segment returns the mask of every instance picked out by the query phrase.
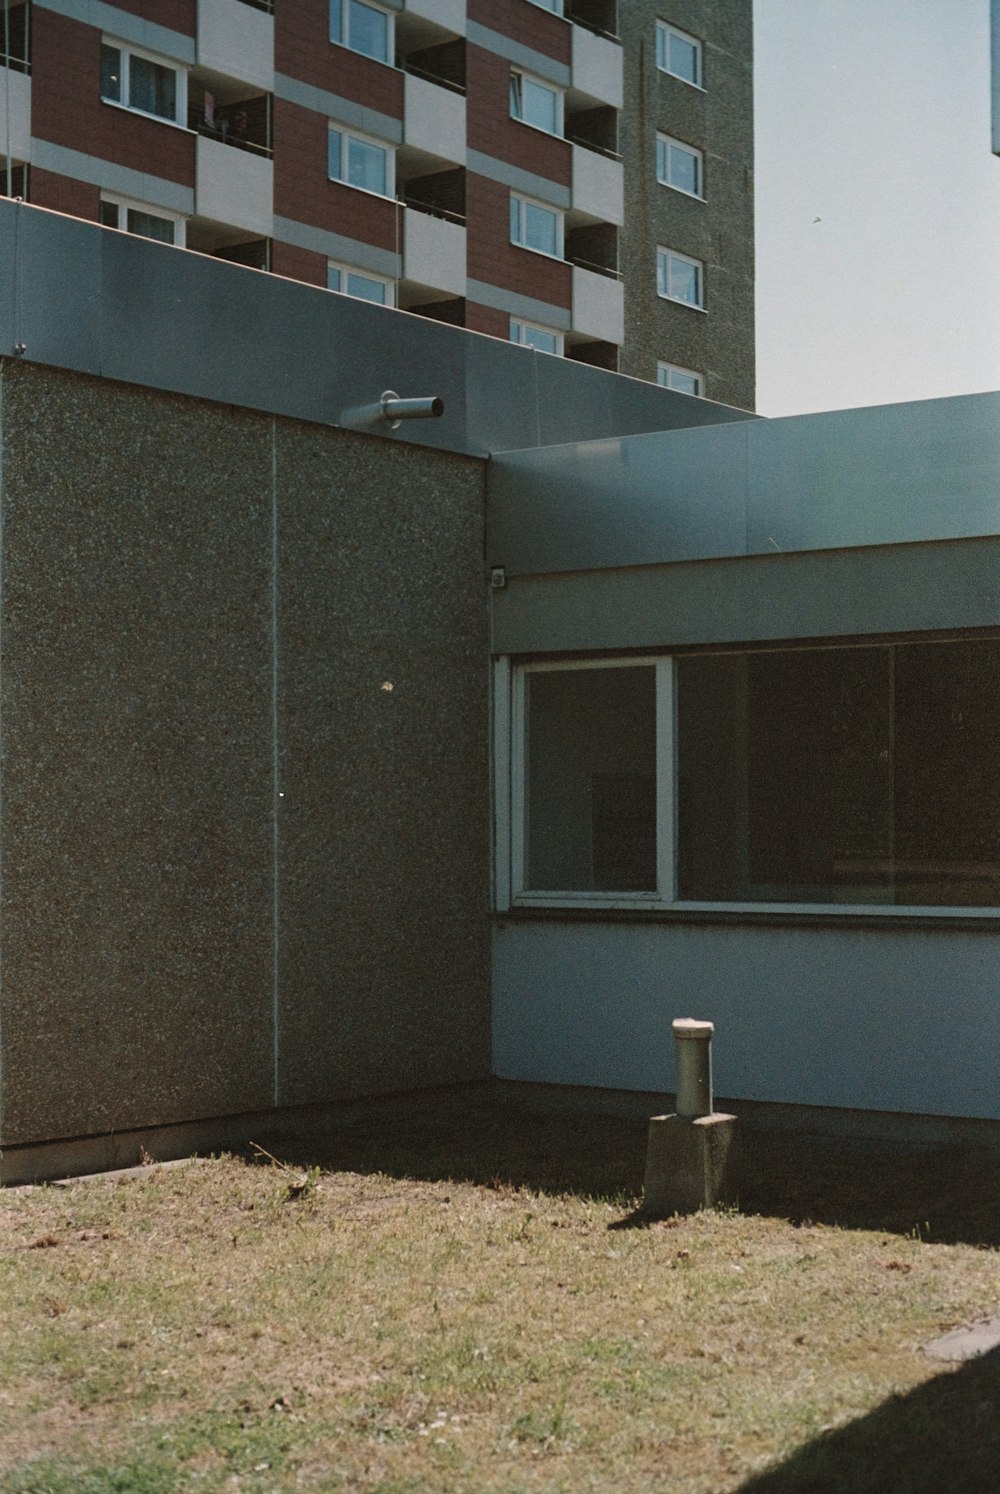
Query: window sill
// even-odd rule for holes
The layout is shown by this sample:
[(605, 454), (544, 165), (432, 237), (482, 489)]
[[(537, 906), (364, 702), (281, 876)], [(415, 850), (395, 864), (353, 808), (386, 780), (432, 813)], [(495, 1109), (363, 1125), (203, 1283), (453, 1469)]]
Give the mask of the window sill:
[(508, 909), (494, 909), (494, 919), (513, 922), (526, 921), (687, 924), (734, 926), (885, 930), (904, 929), (944, 932), (975, 931), (1000, 935), (1000, 909), (949, 908), (943, 909), (848, 907), (841, 908), (773, 905), (682, 904), (652, 906), (643, 903), (590, 905), (555, 901), (547, 903), (518, 903)]
[(540, 256), (556, 263), (564, 264), (568, 263), (562, 254), (552, 254), (547, 251), (534, 248), (511, 239), (510, 242), (512, 247), (515, 247), (525, 252)]
[(101, 104), (114, 110), (155, 122), (176, 130), (187, 135), (195, 136), (198, 132), (177, 121), (123, 104), (117, 101), (101, 97)]
[(657, 65), (656, 70), (671, 78), (704, 95), (707, 91), (704, 85), (696, 83), (661, 66)]
[(362, 57), (376, 64), (386, 67), (395, 72), (403, 72), (404, 70), (397, 67), (393, 61), (376, 57), (330, 37), (329, 42), (331, 46), (350, 53), (353, 57)]
[(707, 314), (707, 308), (703, 306), (699, 306), (685, 300), (667, 295), (661, 292), (657, 291), (657, 298), (684, 307), (689, 310), (697, 312), (701, 314)]
[(688, 199), (704, 203), (707, 200), (703, 194), (695, 193), (690, 192), (671, 183), (657, 177), (658, 184), (669, 190), (684, 196)]
[(511, 122), (533, 131), (541, 134), (547, 138), (560, 141), (567, 143), (563, 133), (548, 130), (531, 122), (510, 114), (509, 117)]
[(396, 205), (398, 201), (395, 196), (388, 193), (381, 193), (352, 184), (341, 179), (328, 176), (327, 181), (345, 188), (374, 198), (380, 201), (389, 202)]

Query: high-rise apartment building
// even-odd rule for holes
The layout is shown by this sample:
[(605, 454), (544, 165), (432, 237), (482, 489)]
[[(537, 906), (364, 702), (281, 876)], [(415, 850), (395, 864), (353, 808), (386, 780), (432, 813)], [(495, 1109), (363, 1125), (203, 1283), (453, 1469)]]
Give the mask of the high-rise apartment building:
[(753, 401), (751, 0), (249, 0), (0, 0), (0, 168), (3, 191), (38, 205), (604, 367), (747, 408)]

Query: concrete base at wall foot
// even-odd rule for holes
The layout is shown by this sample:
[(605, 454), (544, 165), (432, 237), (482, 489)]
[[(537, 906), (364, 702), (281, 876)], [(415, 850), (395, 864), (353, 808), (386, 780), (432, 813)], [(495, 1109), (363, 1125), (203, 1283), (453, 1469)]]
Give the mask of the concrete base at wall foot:
[(653, 1217), (665, 1217), (675, 1213), (735, 1204), (737, 1200), (738, 1140), (735, 1115), (715, 1113), (703, 1117), (689, 1118), (673, 1114), (650, 1117), (642, 1212)]

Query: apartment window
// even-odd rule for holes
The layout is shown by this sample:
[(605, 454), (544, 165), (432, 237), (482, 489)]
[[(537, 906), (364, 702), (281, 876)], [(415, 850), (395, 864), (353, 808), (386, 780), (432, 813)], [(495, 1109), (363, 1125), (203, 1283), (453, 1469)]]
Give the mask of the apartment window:
[(995, 771), (995, 744), (1000, 728), (1000, 639), (747, 649), (656, 658), (525, 665), (511, 672), (509, 794), (500, 792), (511, 835), (501, 846), (501, 863), (515, 904), (783, 907), (825, 911), (1000, 910), (1000, 780)]
[(529, 0), (535, 5), (558, 16), (564, 15), (564, 0)]
[(391, 148), (369, 138), (351, 133), (337, 126), (330, 125), (328, 141), (328, 173), (330, 178), (351, 186), (383, 196), (391, 196), (394, 189), (394, 153)]
[(394, 305), (394, 285), (390, 279), (355, 269), (349, 266), (329, 263), (327, 273), (327, 289), (382, 305), (390, 306)]
[(187, 79), (185, 70), (164, 60), (116, 42), (104, 41), (101, 47), (101, 100), (175, 124), (186, 124), (187, 92)]
[(563, 253), (563, 216), (561, 212), (513, 193), (510, 198), (510, 235), (512, 244), (544, 254), (561, 258)]
[(392, 18), (389, 12), (361, 0), (330, 0), (329, 18), (330, 22), (330, 40), (378, 61), (391, 64), (393, 56), (393, 41)]
[(698, 88), (703, 87), (703, 54), (702, 43), (694, 37), (663, 21), (658, 21), (656, 28), (656, 61), (659, 69)]
[(185, 242), (185, 223), (183, 218), (146, 205), (122, 199), (102, 196), (100, 202), (100, 223), (104, 226), (173, 245), (183, 247)]
[(553, 135), (561, 136), (563, 131), (563, 99), (560, 91), (520, 71), (512, 71), (510, 79), (510, 114), (512, 118)]
[(657, 365), (657, 380), (658, 384), (671, 390), (693, 396), (704, 396), (704, 380), (703, 375), (695, 371), (664, 361), (659, 361)]
[(682, 303), (703, 310), (705, 305), (704, 282), (704, 267), (702, 262), (661, 246), (657, 251), (657, 295)]
[(702, 198), (704, 194), (703, 183), (703, 155), (701, 151), (664, 135), (658, 135), (656, 143), (656, 162), (657, 178), (660, 183), (692, 196)]
[(539, 351), (560, 356), (564, 349), (563, 335), (553, 329), (512, 317), (509, 326), (509, 340), (513, 343), (534, 348)]

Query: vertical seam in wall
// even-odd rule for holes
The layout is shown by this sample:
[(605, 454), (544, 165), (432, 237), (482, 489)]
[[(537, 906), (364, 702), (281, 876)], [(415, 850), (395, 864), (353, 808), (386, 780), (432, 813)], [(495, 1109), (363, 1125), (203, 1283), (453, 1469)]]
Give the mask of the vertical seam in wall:
[[(2, 663), (3, 659), (3, 584), (4, 578), (3, 555), (3, 522), (5, 502), (4, 479), (5, 475), (4, 452), (5, 425), (4, 416), (4, 377), (5, 369), (4, 362), (0, 359), (0, 686), (3, 681)], [(3, 987), (2, 964), (4, 927), (0, 911), (0, 1153), (2, 1155), (4, 1090), (3, 1077)], [(3, 841), (3, 820), (2, 815), (3, 779), (2, 702), (0, 704), (0, 909), (2, 909), (3, 873), (2, 863)]]
[(272, 990), (273, 1102), (276, 1109), (280, 1103), (280, 1018), (279, 983), (279, 803), (278, 679), (278, 543), (276, 417), (271, 417), (271, 468), (270, 479), (271, 541), (271, 594), (270, 599), (271, 621), (271, 702), (272, 790)]

